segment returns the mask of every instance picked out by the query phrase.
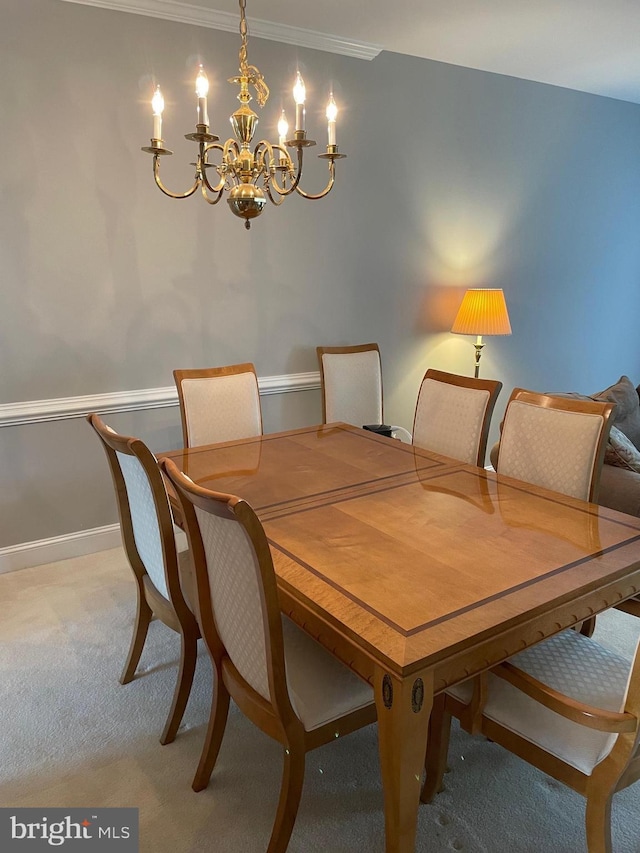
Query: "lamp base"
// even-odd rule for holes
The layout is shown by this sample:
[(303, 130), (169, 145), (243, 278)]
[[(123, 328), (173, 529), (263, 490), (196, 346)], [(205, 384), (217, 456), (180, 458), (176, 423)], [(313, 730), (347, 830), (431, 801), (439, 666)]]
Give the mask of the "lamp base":
[(474, 344), (475, 350), (475, 368), (474, 377), (479, 379), (479, 370), (480, 364), (481, 352), (485, 344), (479, 343)]

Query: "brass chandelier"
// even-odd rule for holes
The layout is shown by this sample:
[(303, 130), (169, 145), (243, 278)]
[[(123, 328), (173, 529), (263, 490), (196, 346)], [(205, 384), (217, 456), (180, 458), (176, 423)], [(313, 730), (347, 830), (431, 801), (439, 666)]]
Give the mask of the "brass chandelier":
[[(241, 105), (230, 117), (235, 136), (222, 144), (217, 136), (209, 132), (209, 122), (207, 110), (208, 79), (201, 65), (195, 82), (198, 105), (196, 132), (185, 134), (185, 138), (198, 144), (195, 179), (193, 185), (184, 193), (175, 193), (166, 188), (160, 178), (160, 157), (174, 153), (164, 147), (162, 136), (162, 112), (165, 104), (158, 85), (152, 98), (153, 134), (150, 146), (141, 149), (153, 155), (154, 180), (162, 192), (174, 199), (188, 198), (200, 188), (205, 200), (212, 205), (217, 204), (226, 192), (231, 212), (245, 220), (245, 227), (249, 230), (252, 219), (260, 215), (268, 200), (279, 206), (286, 197), (295, 192), (307, 199), (316, 200), (327, 196), (335, 182), (335, 161), (347, 156), (338, 152), (336, 141), (337, 107), (331, 92), (326, 111), (328, 123), (328, 141), (325, 153), (317, 156), (328, 161), (329, 179), (324, 189), (316, 194), (309, 194), (300, 187), (303, 165), (303, 150), (317, 143), (307, 137), (305, 127), (305, 86), (298, 70), (293, 91), (296, 108), (296, 122), (294, 138), (287, 140), (288, 124), (283, 109), (278, 125), (279, 143), (260, 140), (251, 152), (250, 148), (259, 118), (250, 108), (249, 84), (254, 87), (258, 104), (263, 108), (269, 96), (269, 90), (260, 71), (248, 63), (247, 44), (246, 0), (239, 0), (241, 45), (239, 53), (239, 76), (229, 78), (229, 82), (239, 84), (240, 91), (237, 97)], [(217, 173), (218, 183), (210, 182), (208, 170)], [(209, 162), (209, 157), (218, 152), (217, 162)], [(296, 150), (295, 163), (287, 149)]]

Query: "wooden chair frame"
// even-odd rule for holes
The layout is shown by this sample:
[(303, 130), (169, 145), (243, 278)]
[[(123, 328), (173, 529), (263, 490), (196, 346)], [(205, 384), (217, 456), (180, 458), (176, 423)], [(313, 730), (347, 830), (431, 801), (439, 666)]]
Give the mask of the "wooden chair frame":
[(384, 392), (382, 380), (382, 372), (380, 351), (377, 343), (368, 343), (363, 345), (346, 346), (326, 347), (318, 346), (316, 350), (319, 363), (321, 381), (322, 401), (322, 411), (323, 423), (327, 423), (326, 414), (326, 388), (323, 359), (323, 354), (338, 355), (345, 355), (368, 352), (377, 352), (380, 365), (381, 401), (381, 408), (382, 418), (384, 418)]
[[(136, 581), (137, 604), (134, 629), (125, 665), (119, 681), (123, 685), (132, 681), (143, 650), (151, 620), (155, 617), (180, 635), (180, 663), (171, 707), (160, 740), (163, 745), (172, 742), (175, 738), (187, 704), (195, 671), (197, 652), (197, 643), (200, 633), (196, 619), (184, 595), (182, 584), (188, 585), (188, 578), (181, 577), (176, 547), (173, 520), (164, 481), (155, 457), (143, 442), (136, 438), (120, 435), (110, 430), (96, 414), (88, 414), (87, 420), (101, 440), (109, 465), (115, 490), (124, 548)], [(161, 539), (165, 578), (169, 598), (165, 597), (152, 582), (137, 549), (126, 485), (116, 452), (136, 457), (144, 470), (152, 493)]]
[[(276, 580), (270, 548), (262, 525), (250, 505), (236, 496), (210, 491), (195, 484), (181, 472), (171, 460), (166, 459), (160, 464), (174, 487), (180, 501), (194, 563), (198, 601), (198, 616), (203, 638), (212, 660), (214, 675), (211, 710), (206, 737), (199, 765), (192, 784), (195, 792), (206, 788), (215, 765), (226, 726), (230, 697), (253, 723), (284, 747), (284, 770), (276, 816), (267, 853), (282, 853), (286, 850), (295, 821), (303, 787), (306, 752), (376, 721), (376, 709), (374, 703), (308, 732), (292, 708), (287, 686), (281, 614)], [(210, 585), (203, 542), (195, 511), (195, 507), (220, 517), (234, 520), (243, 527), (255, 553), (255, 567), (262, 607), (268, 627), (265, 634), (270, 701), (266, 700), (245, 681), (228, 656), (217, 630), (212, 606)]]
[(419, 401), (423, 383), (429, 379), (463, 388), (486, 391), (489, 395), (479, 439), (478, 448), (475, 464), (479, 467), (484, 467), (488, 437), (492, 416), (498, 396), (502, 388), (501, 381), (477, 378), (454, 374), (430, 368), (426, 372), (421, 383), (414, 415), (413, 433), (415, 437)]
[[(206, 379), (250, 373), (255, 377), (256, 389), (258, 389), (258, 380), (255, 367), (252, 363), (242, 363), (225, 366), (207, 368), (179, 369), (172, 371), (177, 388), (183, 435), (184, 447), (190, 447), (185, 401), (182, 384), (184, 379)], [(260, 434), (262, 434), (263, 425), (261, 407), (259, 407), (260, 417)]]

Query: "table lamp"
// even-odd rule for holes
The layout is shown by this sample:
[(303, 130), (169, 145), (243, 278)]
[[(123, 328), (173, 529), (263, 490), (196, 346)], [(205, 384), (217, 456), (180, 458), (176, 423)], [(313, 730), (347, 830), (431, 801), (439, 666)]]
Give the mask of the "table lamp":
[(479, 377), (479, 368), (482, 349), (484, 345), (482, 341), (482, 335), (510, 335), (512, 332), (503, 290), (499, 289), (467, 289), (451, 329), (453, 334), (476, 335), (475, 351), (475, 377)]

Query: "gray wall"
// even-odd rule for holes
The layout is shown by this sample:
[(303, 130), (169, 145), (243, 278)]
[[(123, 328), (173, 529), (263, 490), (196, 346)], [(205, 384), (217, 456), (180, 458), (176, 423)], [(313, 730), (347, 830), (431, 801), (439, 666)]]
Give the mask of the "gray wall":
[[(338, 164), (337, 186), (324, 202), (289, 199), (280, 209), (268, 208), (248, 233), (225, 205), (212, 209), (198, 197), (176, 202), (163, 197), (152, 182), (151, 158), (140, 151), (151, 135), (150, 80), (158, 77), (166, 99), (163, 136), (176, 155), (161, 162), (168, 186), (182, 191), (192, 179), (193, 146), (182, 138), (194, 125), (193, 63), (200, 56), (212, 81), (209, 109), (212, 127), (225, 135), (237, 92), (225, 79), (237, 72), (238, 35), (53, 0), (1, 0), (0, 5), (0, 277), (4, 297), (0, 314), (0, 404), (168, 386), (173, 368), (253, 361), (261, 377), (316, 370), (315, 345), (377, 340), (382, 346), (387, 420), (410, 427), (418, 384), (427, 366), (469, 374), (473, 360), (472, 341), (447, 332), (464, 289), (474, 286), (504, 287), (514, 335), (486, 341), (482, 372), (505, 384), (495, 423), (513, 386), (595, 392), (625, 373), (640, 382), (640, 347), (636, 330), (640, 307), (640, 106), (482, 72), (386, 53), (369, 62), (249, 38), (249, 60), (262, 69), (272, 96), (261, 117), (260, 134), (272, 138), (283, 101), (292, 120), (290, 84), (298, 62), (307, 81), (309, 133), (325, 143), (324, 105), (330, 80), (340, 106), (337, 142), (350, 158)], [(3, 472), (0, 547), (112, 523), (116, 516), (102, 453), (84, 420), (74, 419), (0, 429), (0, 463)], [(113, 427), (141, 435), (156, 451), (180, 444), (179, 411), (171, 408), (110, 417)], [(265, 426), (270, 431), (320, 420), (319, 392), (308, 391), (265, 399)], [(311, 156), (306, 183), (316, 192), (324, 183), (325, 165)]]

